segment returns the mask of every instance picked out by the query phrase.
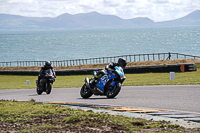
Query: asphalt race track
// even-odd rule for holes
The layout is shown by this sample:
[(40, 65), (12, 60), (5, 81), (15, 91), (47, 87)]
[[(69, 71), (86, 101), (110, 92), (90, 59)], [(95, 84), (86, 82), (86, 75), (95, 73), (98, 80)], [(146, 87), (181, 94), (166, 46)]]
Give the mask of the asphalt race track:
[(33, 99), (37, 102), (58, 102), (79, 103), (99, 105), (112, 105), (128, 107), (132, 107), (147, 108), (156, 109), (173, 110), (200, 113), (200, 85), (160, 85), (158, 86), (123, 86), (119, 94), (116, 98), (112, 99), (107, 99), (106, 96), (93, 96), (88, 99), (82, 99), (80, 95), (80, 88), (53, 88), (51, 94), (47, 95), (44, 91), (42, 95), (37, 95), (36, 89), (0, 89), (0, 99), (7, 100), (27, 101)]

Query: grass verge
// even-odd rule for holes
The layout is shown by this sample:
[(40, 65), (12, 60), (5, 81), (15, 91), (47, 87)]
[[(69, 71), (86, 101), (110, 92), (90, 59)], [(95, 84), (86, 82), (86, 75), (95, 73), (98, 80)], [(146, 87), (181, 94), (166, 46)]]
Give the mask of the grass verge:
[[(170, 80), (170, 74), (168, 73), (150, 73), (132, 74), (125, 74), (127, 78), (123, 84), (125, 86), (132, 86), (151, 85), (177, 85), (196, 84), (200, 84), (200, 64), (198, 64), (197, 67), (197, 71), (189, 72), (179, 72), (175, 73), (175, 78), (174, 80)], [(36, 88), (36, 84), (37, 76), (26, 76), (8, 75), (1, 75), (0, 78), (0, 85), (1, 83), (0, 89), (25, 89)], [(77, 87), (81, 87), (84, 83), (85, 76), (86, 77), (92, 77), (92, 75), (71, 75), (69, 76), (57, 76), (56, 80), (53, 85), (54, 88), (62, 88)], [(26, 80), (30, 81), (30, 85), (26, 85)]]
[(172, 125), (168, 122), (160, 121), (161, 122), (149, 121), (140, 119), (136, 119), (122, 116), (113, 115), (102, 113), (95, 113), (91, 110), (87, 111), (79, 110), (75, 110), (65, 107), (58, 105), (36, 103), (33, 99), (31, 101), (25, 102), (8, 101), (0, 100), (0, 132), (4, 133), (11, 132), (53, 132), (113, 132), (199, 132), (200, 129), (186, 129), (181, 127), (177, 125)]

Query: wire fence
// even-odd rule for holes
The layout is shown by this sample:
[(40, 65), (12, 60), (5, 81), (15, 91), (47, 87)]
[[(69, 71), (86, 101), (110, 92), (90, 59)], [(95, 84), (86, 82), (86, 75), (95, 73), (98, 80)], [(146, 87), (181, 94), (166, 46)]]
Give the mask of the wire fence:
[[(196, 56), (183, 54), (177, 53), (172, 53), (168, 52), (170, 53), (160, 53), (144, 54), (126, 55), (117, 56), (111, 57), (103, 57), (97, 58), (81, 59), (69, 60), (55, 61), (51, 61), (52, 66), (73, 66), (80, 65), (93, 64), (108, 63), (113, 62), (117, 62), (119, 58), (123, 58), (127, 60), (127, 62), (137, 62), (142, 61), (159, 60), (163, 60), (180, 59), (188, 59), (186, 58), (200, 59), (200, 56)], [(0, 67), (8, 67), (15, 66), (19, 67), (26, 66), (43, 66), (45, 63), (45, 61), (13, 61), (9, 62), (0, 62)]]

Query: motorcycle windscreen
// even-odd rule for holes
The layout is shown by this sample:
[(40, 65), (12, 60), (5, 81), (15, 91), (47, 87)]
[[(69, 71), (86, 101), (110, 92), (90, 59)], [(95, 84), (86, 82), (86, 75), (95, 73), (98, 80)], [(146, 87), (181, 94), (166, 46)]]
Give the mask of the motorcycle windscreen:
[(104, 87), (108, 81), (109, 80), (107, 75), (103, 75), (105, 76), (102, 76), (97, 84), (97, 85), (104, 93)]
[(46, 69), (48, 70), (45, 70), (44, 74), (45, 72), (45, 75), (49, 76), (53, 76), (53, 73), (51, 69)]

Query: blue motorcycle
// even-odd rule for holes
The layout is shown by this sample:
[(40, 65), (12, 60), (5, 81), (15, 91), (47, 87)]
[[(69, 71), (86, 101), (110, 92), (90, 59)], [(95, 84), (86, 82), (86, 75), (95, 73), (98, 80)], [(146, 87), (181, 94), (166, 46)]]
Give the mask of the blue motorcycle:
[[(113, 97), (117, 96), (121, 89), (121, 85), (124, 81), (126, 78), (124, 74), (123, 69), (119, 66), (115, 66), (115, 70), (111, 71), (105, 71), (104, 69), (104, 74), (94, 85), (93, 82), (96, 79), (94, 78), (89, 79), (87, 76), (85, 79), (85, 83), (82, 87), (80, 91), (80, 94), (82, 98), (88, 98), (92, 96), (93, 94), (95, 95), (106, 96), (108, 98), (115, 98)], [(94, 77), (95, 77), (97, 73), (95, 70), (94, 73)]]

